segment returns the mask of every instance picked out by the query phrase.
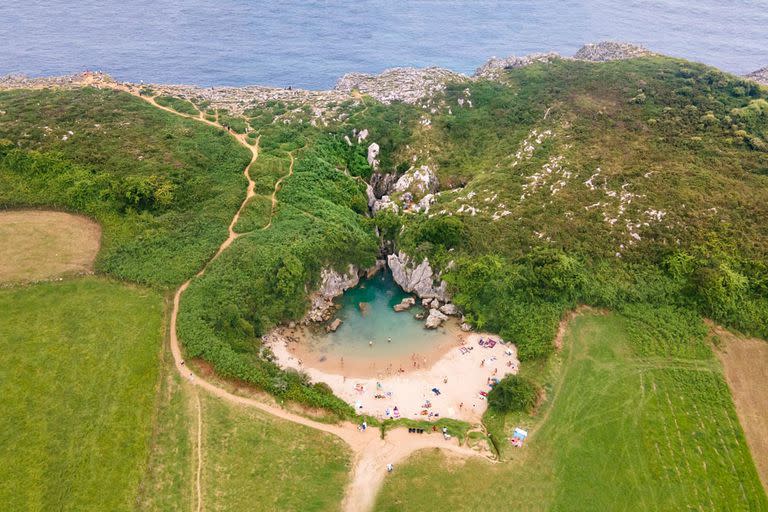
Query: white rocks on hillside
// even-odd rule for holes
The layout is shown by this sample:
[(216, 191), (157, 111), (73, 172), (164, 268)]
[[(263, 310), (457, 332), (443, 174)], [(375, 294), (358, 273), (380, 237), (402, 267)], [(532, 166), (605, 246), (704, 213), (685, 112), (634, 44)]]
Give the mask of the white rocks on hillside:
[(427, 194), (435, 192), (438, 187), (438, 179), (436, 175), (428, 165), (423, 165), (417, 169), (412, 168), (405, 172), (397, 181), (394, 185), (394, 191), (403, 193), (407, 191), (412, 193), (415, 199), (419, 199)]
[(388, 256), (387, 262), (396, 283), (407, 292), (417, 294), (420, 298), (431, 297), (444, 302), (448, 301), (447, 284), (445, 281), (441, 281), (437, 284), (434, 282), (438, 279), (434, 274), (429, 262), (426, 258), (418, 265), (413, 262), (407, 254), (401, 252), (398, 254), (392, 254)]
[(628, 43), (606, 41), (592, 44), (586, 44), (577, 51), (573, 58), (577, 60), (597, 62), (602, 62), (627, 59), (653, 55), (653, 52), (641, 46)]
[(473, 77), (494, 80), (499, 78), (505, 69), (510, 69), (524, 67), (539, 62), (550, 62), (561, 57), (557, 52), (550, 52), (548, 53), (536, 53), (521, 57), (513, 56), (502, 58), (493, 57), (476, 70)]
[(370, 165), (375, 171), (379, 164), (379, 160), (377, 158), (380, 152), (380, 147), (376, 142), (369, 144), (367, 151), (367, 160)]
[(768, 87), (768, 66), (761, 69), (755, 71), (744, 76), (747, 78)]
[(446, 82), (467, 80), (466, 76), (449, 70), (437, 67), (427, 68), (396, 68), (388, 69), (377, 75), (373, 75), (362, 73), (352, 73), (346, 74), (337, 82), (334, 91), (350, 94), (355, 90), (363, 94), (371, 96), (381, 102), (387, 104), (397, 101), (413, 104), (426, 96), (430, 96), (436, 92), (444, 89)]

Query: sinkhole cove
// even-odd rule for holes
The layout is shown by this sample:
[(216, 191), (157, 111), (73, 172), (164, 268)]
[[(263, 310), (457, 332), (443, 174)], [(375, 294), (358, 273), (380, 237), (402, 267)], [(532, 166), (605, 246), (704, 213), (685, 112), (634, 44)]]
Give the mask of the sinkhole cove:
[(406, 311), (396, 313), (394, 306), (411, 295), (402, 290), (393, 279), (390, 271), (386, 269), (369, 279), (365, 279), (336, 299), (338, 309), (334, 317), (340, 319), (342, 323), (335, 332), (327, 332), (324, 326), (315, 326), (303, 329), (295, 354), (300, 357), (305, 365), (338, 373), (392, 373), (422, 369), (431, 365), (450, 347), (455, 345), (459, 334), (458, 321), (451, 319), (436, 329), (425, 329), (423, 320), (414, 318), (417, 313), (428, 313), (417, 298), (415, 306)]

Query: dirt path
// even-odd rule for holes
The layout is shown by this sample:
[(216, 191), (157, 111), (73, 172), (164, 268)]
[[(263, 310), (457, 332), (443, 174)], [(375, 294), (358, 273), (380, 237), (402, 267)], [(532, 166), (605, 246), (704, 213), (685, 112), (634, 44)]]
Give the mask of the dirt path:
[(764, 488), (768, 494), (768, 366), (764, 363), (768, 361), (768, 342), (759, 339), (739, 337), (720, 327), (714, 327), (714, 331), (724, 343), (715, 352), (723, 365), (726, 380), (731, 390), (737, 414), (745, 434), (746, 439)]
[(202, 450), (202, 407), (199, 395), (195, 390), (195, 395), (197, 415), (197, 457), (196, 482), (197, 506), (197, 512), (202, 512), (202, 488), (201, 484), (203, 459)]
[[(463, 457), (488, 455), (469, 448), (460, 446), (455, 439), (446, 440), (439, 434), (409, 434), (405, 429), (397, 429), (388, 433), (385, 439), (381, 439), (378, 431), (373, 429), (363, 432), (351, 423), (332, 425), (321, 423), (277, 407), (246, 397), (235, 395), (196, 375), (184, 364), (177, 332), (177, 321), (181, 298), (191, 282), (190, 278), (175, 291), (170, 319), (170, 348), (177, 371), (193, 385), (221, 399), (237, 405), (256, 408), (275, 417), (337, 436), (348, 444), (353, 453), (353, 466), (351, 479), (345, 493), (343, 509), (349, 512), (362, 512), (372, 509), (378, 491), (386, 475), (386, 463), (397, 464), (419, 449), (440, 448), (449, 450)], [(258, 142), (253, 146), (249, 144), (245, 136), (228, 131), (238, 142), (251, 151), (253, 157), (243, 172), (249, 182), (246, 196), (229, 225), (229, 235), (209, 262), (198, 273), (196, 277), (203, 276), (208, 265), (230, 246), (239, 235), (234, 230), (241, 213), (254, 193), (254, 183), (249, 173), (251, 167), (258, 157)], [(152, 97), (141, 96), (137, 90), (123, 85), (116, 85), (115, 88), (132, 94), (167, 112), (226, 130), (221, 124), (200, 117), (184, 114), (158, 104)], [(196, 482), (198, 512), (202, 509), (201, 475), (202, 471), (202, 412), (198, 407), (198, 468)], [(289, 153), (291, 161), (289, 173), (276, 182), (272, 197), (273, 212), (277, 202), (276, 195), (283, 180), (293, 173), (294, 156)], [(272, 217), (265, 229), (272, 225)]]

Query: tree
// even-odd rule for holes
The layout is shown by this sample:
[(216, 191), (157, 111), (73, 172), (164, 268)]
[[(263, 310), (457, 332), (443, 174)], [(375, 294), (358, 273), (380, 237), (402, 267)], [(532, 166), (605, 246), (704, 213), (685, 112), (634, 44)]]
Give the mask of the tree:
[(536, 404), (539, 391), (537, 386), (532, 382), (522, 377), (515, 375), (507, 375), (496, 385), (492, 389), (488, 396), (488, 403), (491, 408), (501, 413), (519, 411), (530, 412)]

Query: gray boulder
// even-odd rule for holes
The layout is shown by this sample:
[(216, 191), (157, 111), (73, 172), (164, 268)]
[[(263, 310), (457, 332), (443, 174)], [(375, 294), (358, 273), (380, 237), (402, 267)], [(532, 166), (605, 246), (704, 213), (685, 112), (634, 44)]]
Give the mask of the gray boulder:
[(447, 283), (439, 279), (434, 273), (426, 257), (421, 263), (417, 264), (405, 253), (400, 252), (397, 254), (390, 254), (387, 258), (387, 262), (396, 283), (408, 293), (414, 293), (421, 298), (435, 298), (446, 303), (449, 299), (449, 295), (447, 291)]
[(449, 318), (438, 310), (432, 309), (429, 314), (425, 322), (425, 327), (429, 329), (433, 329), (438, 327)]
[(450, 316), (454, 316), (459, 314), (459, 312), (458, 308), (455, 304), (449, 303), (447, 303), (442, 306), (438, 309), (444, 314)]

